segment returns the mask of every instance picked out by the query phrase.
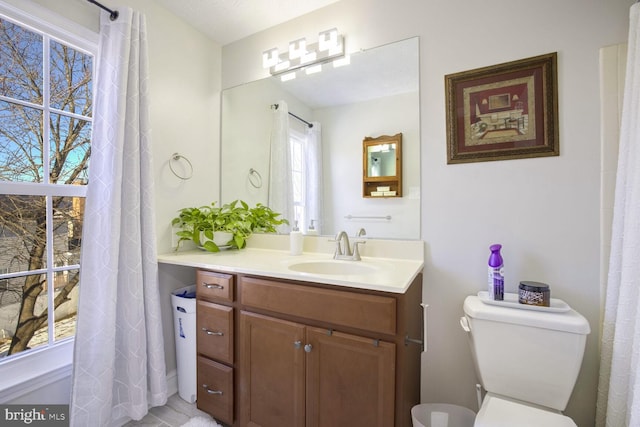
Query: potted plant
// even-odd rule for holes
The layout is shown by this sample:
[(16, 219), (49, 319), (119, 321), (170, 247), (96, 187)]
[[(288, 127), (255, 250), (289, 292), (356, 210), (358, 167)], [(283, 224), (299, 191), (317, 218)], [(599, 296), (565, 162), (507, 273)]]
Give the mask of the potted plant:
[(236, 200), (217, 208), (215, 201), (208, 206), (183, 208), (179, 211), (179, 215), (172, 220), (172, 226), (179, 228), (176, 234), (179, 238), (176, 248), (177, 251), (183, 241), (192, 241), (199, 247), (211, 252), (219, 252), (221, 247), (228, 247), (241, 249), (246, 246), (246, 241), (253, 232), (267, 232), (272, 233), (276, 232), (276, 226), (283, 224), (288, 224), (288, 221), (268, 207), (259, 203), (254, 208), (249, 208), (248, 204), (241, 200)]

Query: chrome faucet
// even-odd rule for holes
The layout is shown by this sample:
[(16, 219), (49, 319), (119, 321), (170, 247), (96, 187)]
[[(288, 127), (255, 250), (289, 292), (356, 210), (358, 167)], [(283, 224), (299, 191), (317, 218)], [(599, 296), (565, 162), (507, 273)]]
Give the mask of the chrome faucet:
[[(345, 231), (340, 231), (336, 236), (334, 242), (336, 242), (336, 249), (333, 258), (337, 260), (348, 260), (357, 261), (361, 260), (358, 247), (359, 244), (364, 244), (365, 242), (361, 240), (354, 240), (352, 249), (350, 245), (348, 236)], [(366, 235), (366, 232), (362, 227), (357, 234), (356, 237), (360, 237)]]

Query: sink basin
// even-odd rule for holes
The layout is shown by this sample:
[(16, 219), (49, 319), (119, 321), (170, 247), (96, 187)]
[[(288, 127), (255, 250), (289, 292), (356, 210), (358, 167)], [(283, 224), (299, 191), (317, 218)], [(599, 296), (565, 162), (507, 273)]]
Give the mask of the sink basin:
[(291, 270), (299, 272), (315, 274), (336, 275), (363, 275), (375, 273), (377, 269), (370, 265), (363, 264), (359, 261), (304, 261), (287, 266)]

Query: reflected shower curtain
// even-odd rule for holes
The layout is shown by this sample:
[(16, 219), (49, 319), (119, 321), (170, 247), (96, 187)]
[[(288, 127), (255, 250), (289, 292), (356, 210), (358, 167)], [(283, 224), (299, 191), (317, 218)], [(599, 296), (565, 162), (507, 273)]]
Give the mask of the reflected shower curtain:
[(166, 403), (167, 391), (156, 254), (155, 219), (153, 213), (155, 209), (147, 94), (148, 70), (145, 17), (127, 8), (120, 8), (118, 20), (111, 22), (106, 12), (101, 14), (100, 48), (95, 86), (94, 116), (91, 155), (91, 167), (85, 209), (78, 316), (75, 343), (70, 414), (72, 426), (106, 426), (128, 417), (138, 420), (146, 414), (149, 406), (157, 406)]
[(622, 114), (612, 233), (611, 251), (607, 284), (601, 352), (601, 360), (596, 423), (600, 427), (640, 426), (640, 123), (638, 119), (640, 115), (640, 4), (636, 3), (631, 7), (625, 87)]
[[(315, 227), (319, 234), (322, 234), (323, 189), (323, 177), (322, 170), (323, 164), (322, 159), (321, 126), (319, 122), (313, 122), (313, 127), (307, 129), (306, 141), (307, 145), (306, 172), (307, 172), (306, 181), (308, 183), (307, 187), (305, 204), (307, 217), (309, 221), (314, 220)], [(308, 224), (300, 225), (307, 227)]]
[(279, 101), (278, 106), (273, 112), (273, 121), (270, 139), (270, 166), (269, 173), (268, 206), (276, 212), (280, 213), (282, 218), (289, 220), (290, 226), (282, 225), (277, 228), (280, 233), (288, 233), (290, 227), (294, 225), (293, 195), (293, 188), (291, 172), (291, 161), (288, 106), (285, 101)]

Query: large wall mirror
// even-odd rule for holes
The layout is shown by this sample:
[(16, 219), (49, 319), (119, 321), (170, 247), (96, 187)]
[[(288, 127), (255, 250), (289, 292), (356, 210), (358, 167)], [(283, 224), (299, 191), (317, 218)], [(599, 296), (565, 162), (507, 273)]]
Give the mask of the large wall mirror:
[[(362, 227), (370, 238), (420, 239), (420, 128), (419, 105), (419, 47), (417, 37), (351, 54), (348, 65), (337, 67), (325, 63), (321, 72), (307, 75), (298, 71), (296, 79), (282, 82), (278, 75), (225, 90), (222, 94), (221, 167), (221, 203), (242, 199), (251, 204), (268, 204), (270, 187), (277, 184), (269, 182), (270, 138), (274, 114), (273, 105), (285, 101), (290, 112), (309, 122), (318, 123), (321, 130), (322, 152), (322, 215), (314, 221), (322, 235), (334, 235), (343, 229), (353, 236)], [(402, 134), (402, 161), (403, 195), (396, 198), (364, 198), (362, 190), (362, 142), (365, 137)], [(290, 126), (304, 129), (304, 123), (291, 117)], [(300, 224), (303, 233), (309, 224)]]

